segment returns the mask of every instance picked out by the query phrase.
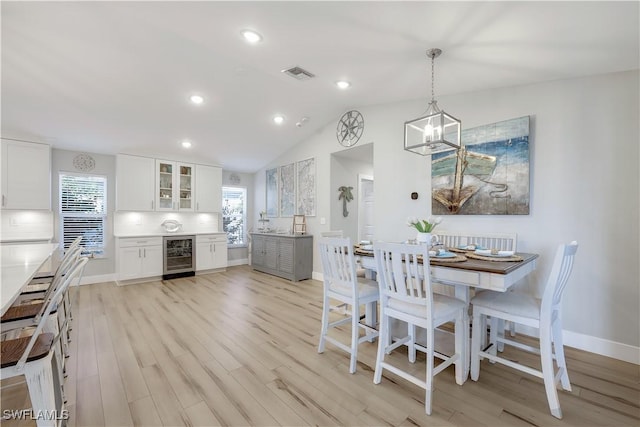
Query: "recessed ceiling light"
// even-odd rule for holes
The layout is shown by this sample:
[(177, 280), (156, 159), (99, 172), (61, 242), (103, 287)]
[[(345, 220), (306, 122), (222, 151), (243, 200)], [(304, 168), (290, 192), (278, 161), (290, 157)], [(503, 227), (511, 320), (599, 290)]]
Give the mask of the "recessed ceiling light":
[(342, 81), (338, 81), (335, 83), (337, 87), (344, 90), (345, 89), (349, 88), (351, 85), (351, 83), (347, 81), (341, 80)]
[(202, 104), (204, 102), (204, 98), (200, 95), (193, 95), (190, 97), (190, 101), (195, 104), (198, 105)]
[(280, 115), (277, 115), (273, 117), (274, 124), (275, 123), (279, 125), (283, 123), (285, 119), (284, 116)]
[(186, 140), (185, 140), (181, 142), (182, 147), (185, 148), (190, 148), (192, 145), (190, 141)]
[(251, 30), (246, 29), (241, 31), (241, 33), (245, 40), (250, 43), (254, 44), (259, 42), (262, 40), (262, 36), (258, 33), (252, 30)]

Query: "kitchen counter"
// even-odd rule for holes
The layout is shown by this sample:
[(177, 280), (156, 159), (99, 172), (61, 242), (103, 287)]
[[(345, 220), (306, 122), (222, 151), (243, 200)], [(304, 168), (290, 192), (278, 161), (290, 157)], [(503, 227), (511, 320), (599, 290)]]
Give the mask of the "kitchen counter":
[(141, 233), (122, 235), (114, 235), (114, 237), (119, 238), (128, 238), (151, 237), (178, 236), (204, 235), (226, 235), (226, 232), (186, 232), (180, 231), (182, 232), (171, 233), (167, 232), (149, 233)]
[(254, 235), (269, 236), (282, 237), (297, 238), (312, 237), (312, 235), (308, 234), (294, 234), (286, 233), (264, 232), (252, 232), (249, 234)]

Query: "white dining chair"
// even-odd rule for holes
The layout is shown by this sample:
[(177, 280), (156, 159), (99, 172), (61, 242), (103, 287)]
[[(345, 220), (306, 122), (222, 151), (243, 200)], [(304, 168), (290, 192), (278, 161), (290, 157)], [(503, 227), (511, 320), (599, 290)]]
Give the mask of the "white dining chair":
[(24, 374), (34, 414), (39, 415), (36, 421), (37, 426), (56, 426), (55, 415), (60, 416), (64, 407), (63, 378), (60, 371), (55, 367), (60, 365), (56, 358), (60, 357), (54, 350), (63, 336), (58, 331), (49, 329), (49, 318), (62, 299), (72, 281), (83, 271), (88, 258), (81, 258), (68, 273), (49, 301), (32, 335), (8, 340), (0, 342), (2, 358), (0, 372), (0, 381)]
[[(373, 303), (379, 300), (378, 284), (374, 281), (357, 276), (352, 244), (350, 238), (327, 238), (319, 239), (318, 246), (322, 263), (323, 273), (323, 305), (322, 324), (318, 352), (322, 354), (325, 350), (325, 343), (329, 342), (350, 354), (350, 373), (356, 373), (358, 345), (365, 341), (370, 341), (378, 336), (378, 331), (370, 326), (360, 323), (360, 306)], [(347, 323), (351, 323), (351, 341), (349, 346), (328, 334), (330, 329)], [(335, 311), (339, 311), (346, 316), (336, 321), (330, 322), (330, 314)], [(335, 306), (331, 305), (331, 299), (339, 301), (341, 305)], [(365, 329), (365, 335), (360, 337), (360, 329)]]
[[(437, 236), (438, 243), (448, 248), (458, 248), (472, 245), (481, 246), (481, 248), (513, 251), (517, 252), (517, 233), (479, 233), (457, 232), (441, 231)], [(515, 336), (515, 324), (498, 320), (494, 324), (494, 331), (502, 331), (506, 329), (510, 331), (511, 336)], [(451, 296), (454, 294), (451, 286), (447, 286), (447, 282), (441, 282), (433, 285), (435, 292)], [(485, 331), (490, 323), (485, 319), (483, 322), (483, 327)], [(500, 344), (498, 350), (502, 351), (504, 345)], [(486, 337), (482, 344), (486, 345)]]
[[(374, 377), (374, 384), (380, 384), (384, 368), (424, 389), (425, 389), (425, 412), (430, 415), (432, 411), (433, 377), (452, 364), (455, 364), (455, 375), (457, 384), (462, 385), (464, 381), (468, 333), (469, 328), (467, 312), (468, 305), (463, 301), (443, 295), (433, 293), (431, 286), (428, 247), (424, 245), (385, 243), (374, 243), (374, 249), (380, 292), (381, 319), (379, 340)], [(385, 361), (385, 355), (402, 345), (408, 345), (409, 361), (413, 363), (416, 359), (416, 350), (426, 353), (426, 381)], [(435, 351), (435, 328), (448, 322), (455, 322), (455, 352), (450, 356)], [(391, 318), (408, 323), (408, 335), (392, 342), (390, 323)], [(426, 329), (426, 346), (416, 343), (416, 327)], [(434, 356), (443, 361), (434, 367)]]
[[(556, 252), (554, 261), (542, 298), (538, 299), (524, 294), (509, 292), (502, 293), (494, 292), (485, 292), (470, 300), (473, 307), (473, 319), (471, 369), (471, 378), (475, 381), (479, 380), (480, 361), (484, 358), (510, 367), (543, 379), (551, 415), (562, 419), (562, 415), (556, 385), (560, 381), (564, 390), (571, 391), (564, 353), (562, 331), (562, 297), (571, 273), (578, 246), (576, 241), (567, 244), (561, 244)], [(489, 348), (483, 348), (481, 342), (485, 331), (481, 330), (481, 319), (489, 315), (494, 319), (502, 319), (539, 329), (539, 348), (526, 345), (504, 337), (497, 333), (491, 332)], [(541, 371), (505, 358), (497, 356), (496, 347), (499, 342), (541, 355)], [(553, 358), (556, 360), (558, 370), (555, 374)]]

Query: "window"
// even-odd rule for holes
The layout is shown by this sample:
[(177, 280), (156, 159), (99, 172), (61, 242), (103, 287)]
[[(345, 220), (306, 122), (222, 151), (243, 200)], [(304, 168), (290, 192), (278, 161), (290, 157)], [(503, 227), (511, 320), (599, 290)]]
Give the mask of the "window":
[(82, 236), (81, 244), (85, 249), (84, 253), (97, 257), (103, 256), (104, 252), (106, 213), (106, 177), (66, 173), (60, 173), (60, 211), (61, 233), (61, 245), (66, 249), (78, 236)]
[(232, 187), (222, 187), (222, 193), (223, 231), (227, 233), (229, 247), (233, 247), (246, 246), (246, 235), (245, 231), (246, 225), (246, 188)]

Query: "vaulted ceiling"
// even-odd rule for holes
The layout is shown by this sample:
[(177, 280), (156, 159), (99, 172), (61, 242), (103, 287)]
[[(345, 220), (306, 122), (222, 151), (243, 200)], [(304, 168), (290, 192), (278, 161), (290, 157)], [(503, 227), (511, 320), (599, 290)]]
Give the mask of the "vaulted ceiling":
[[(436, 61), (436, 95), (453, 94), (639, 68), (639, 2), (267, 2), (2, 2), (2, 137), (49, 142), (56, 148), (112, 154), (120, 152), (193, 160), (221, 165), (230, 171), (253, 172), (329, 123), (334, 123), (347, 109), (412, 99), (426, 99), (430, 96), (430, 66), (424, 51), (435, 46), (445, 51)], [(310, 80), (298, 81), (280, 71), (297, 65), (316, 75)], [(248, 28), (259, 32), (264, 40), (252, 45), (245, 42), (239, 32)], [(199, 107), (188, 102), (190, 94), (199, 93), (206, 99)], [(348, 90), (339, 90), (334, 83), (344, 78), (353, 84)], [(284, 114), (285, 122), (278, 126), (272, 122), (274, 114)], [(188, 152), (179, 145), (186, 138), (193, 143)], [(300, 128), (295, 124), (308, 117)]]

